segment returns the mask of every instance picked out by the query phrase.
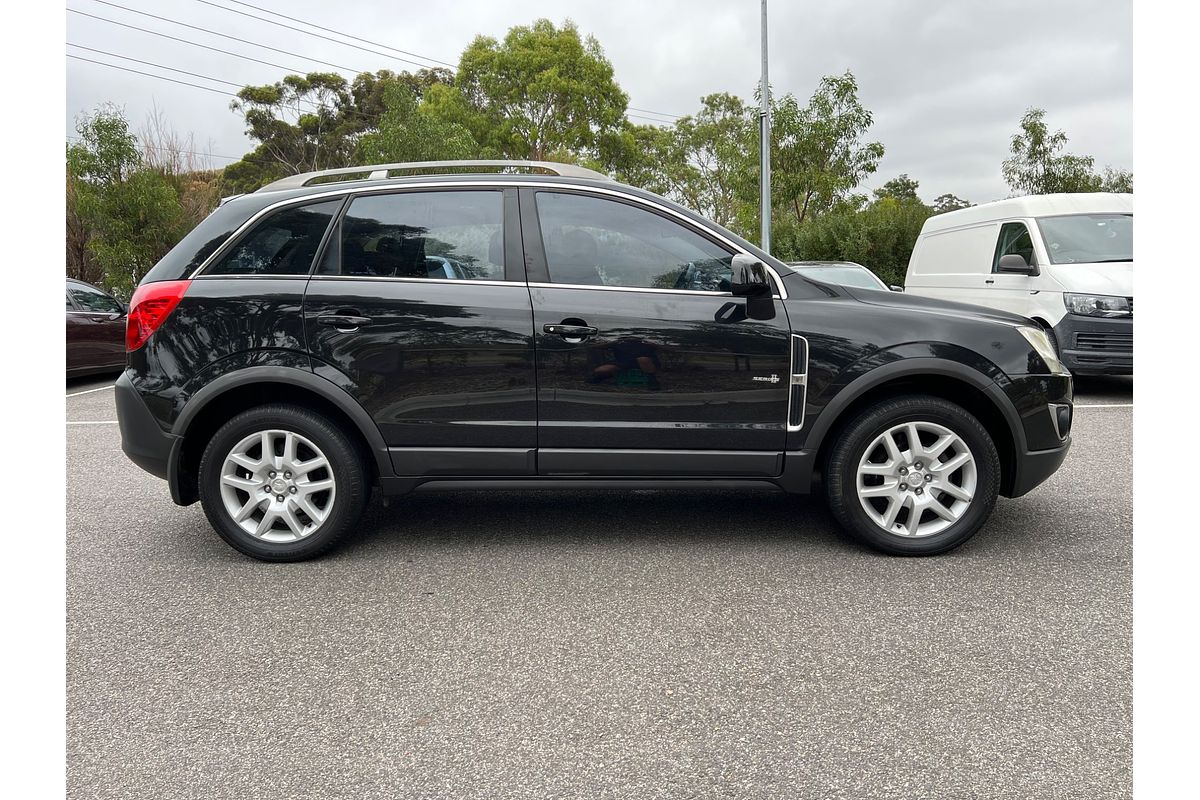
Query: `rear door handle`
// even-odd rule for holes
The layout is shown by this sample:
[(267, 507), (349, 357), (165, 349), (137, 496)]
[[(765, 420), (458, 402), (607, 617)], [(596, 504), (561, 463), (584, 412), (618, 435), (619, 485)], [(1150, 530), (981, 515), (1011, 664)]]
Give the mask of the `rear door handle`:
[(548, 334), (557, 335), (570, 339), (581, 339), (596, 335), (599, 330), (595, 327), (583, 325), (559, 324), (544, 324), (543, 331)]
[(317, 317), (317, 322), (322, 325), (331, 326), (342, 332), (352, 332), (363, 326), (369, 325), (372, 320), (368, 317), (349, 314), (324, 314)]

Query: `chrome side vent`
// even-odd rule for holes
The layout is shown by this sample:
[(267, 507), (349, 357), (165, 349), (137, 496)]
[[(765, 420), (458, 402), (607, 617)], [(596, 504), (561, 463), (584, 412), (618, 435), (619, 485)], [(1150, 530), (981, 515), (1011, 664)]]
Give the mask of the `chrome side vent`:
[(789, 388), (787, 432), (801, 431), (805, 416), (809, 354), (809, 342), (802, 336), (793, 334), (791, 341), (791, 371)]

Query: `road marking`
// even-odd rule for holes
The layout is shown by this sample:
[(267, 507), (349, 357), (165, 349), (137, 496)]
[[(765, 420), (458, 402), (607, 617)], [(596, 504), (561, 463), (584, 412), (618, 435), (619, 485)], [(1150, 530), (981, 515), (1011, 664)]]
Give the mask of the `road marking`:
[(114, 388), (115, 384), (102, 387), (66, 394), (66, 397), (72, 397), (106, 390)]
[(1102, 403), (1103, 404), (1075, 404), (1074, 408), (1132, 408), (1134, 404), (1132, 403), (1110, 403), (1106, 404)]
[(66, 421), (65, 425), (115, 425), (120, 423), (114, 420), (112, 421)]

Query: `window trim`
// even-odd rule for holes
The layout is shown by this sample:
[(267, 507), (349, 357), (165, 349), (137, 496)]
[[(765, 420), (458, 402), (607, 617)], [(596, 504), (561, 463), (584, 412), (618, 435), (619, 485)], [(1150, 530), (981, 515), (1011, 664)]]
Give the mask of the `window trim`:
[[(67, 295), (72, 304), (74, 311), (78, 313), (103, 315), (108, 316), (114, 313), (123, 313), (124, 305), (112, 295), (99, 288), (83, 282), (69, 283), (66, 288)], [(73, 294), (75, 287), (85, 291), (92, 291), (112, 301), (117, 307), (116, 311), (102, 311), (89, 308), (83, 305)]]
[[(347, 196), (321, 244), (309, 273), (310, 279), (405, 280), (421, 283), (435, 282), (489, 285), (512, 283), (524, 283), (524, 265), (520, 250), (513, 254), (514, 236), (519, 249), (520, 235), (520, 221), (515, 210), (516, 194), (514, 188), (489, 185), (478, 187), (456, 187), (449, 189), (438, 186), (419, 186), (389, 187), (387, 191), (355, 191)], [(319, 268), (325, 257), (326, 251), (335, 239), (340, 243), (342, 223), (354, 200), (362, 196), (401, 194), (417, 192), (442, 192), (447, 191), (496, 191), (501, 195), (502, 203), (501, 223), (504, 277), (498, 280), (421, 278), (386, 276), (348, 276), (342, 274), (340, 247), (337, 254), (337, 273), (321, 273)], [(514, 277), (515, 272), (521, 272), (520, 277)], [(511, 230), (515, 225), (516, 233)]]
[(266, 279), (270, 280), (309, 279), (312, 275), (322, 256), (324, 246), (334, 226), (339, 222), (347, 201), (343, 199), (333, 213), (307, 271), (302, 273), (278, 273), (222, 274), (205, 272), (211, 267), (218, 264), (246, 239), (256, 231), (260, 225), (276, 215), (297, 208), (328, 203), (337, 198), (332, 197), (309, 197), (291, 200), (264, 208), (245, 222), (189, 276), (189, 279)]
[[(489, 181), (485, 179), (452, 178), (444, 181), (423, 181), (419, 184), (404, 185), (390, 184), (376, 187), (346, 186), (319, 193), (308, 194), (301, 198), (288, 198), (266, 206), (255, 212), (234, 231), (222, 246), (209, 255), (188, 277), (194, 279), (204, 276), (204, 270), (222, 254), (232, 241), (265, 215), (286, 206), (304, 204), (332, 198), (353, 195), (449, 188), (485, 187), (499, 190), (508, 189), (561, 189), (581, 191), (587, 194), (617, 198), (654, 210), (693, 228), (702, 228), (706, 234), (740, 254), (752, 255), (749, 251), (693, 220), (684, 214), (647, 198), (632, 195), (622, 189), (603, 186), (588, 186), (552, 180), (524, 180), (518, 183)], [(788, 293), (779, 273), (770, 263), (764, 263), (765, 268), (774, 281), (779, 299), (788, 300)], [(524, 227), (518, 219), (520, 237), (517, 241), (525, 242)], [(506, 282), (487, 282), (493, 285)]]

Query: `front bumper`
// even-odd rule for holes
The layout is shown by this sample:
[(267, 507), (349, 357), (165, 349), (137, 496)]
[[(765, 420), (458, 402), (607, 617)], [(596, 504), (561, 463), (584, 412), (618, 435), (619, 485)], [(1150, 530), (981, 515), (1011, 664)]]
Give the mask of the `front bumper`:
[(1015, 442), (1014, 460), (1010, 476), (1002, 490), (1003, 496), (1014, 497), (1024, 495), (1045, 481), (1061, 466), (1071, 446), (1070, 434), (1073, 412), (1073, 381), (1070, 375), (1015, 375), (1003, 390), (1016, 413), (1021, 430)]
[(114, 387), (117, 416), (120, 428), (122, 449), (129, 459), (149, 473), (163, 479), (168, 478), (173, 452), (181, 441), (180, 437), (164, 432), (152, 415), (126, 374), (121, 374)]
[(1131, 375), (1133, 371), (1133, 347), (1132, 318), (1104, 318), (1067, 314), (1053, 329), (1059, 347), (1061, 359), (1071, 372), (1078, 375)]

